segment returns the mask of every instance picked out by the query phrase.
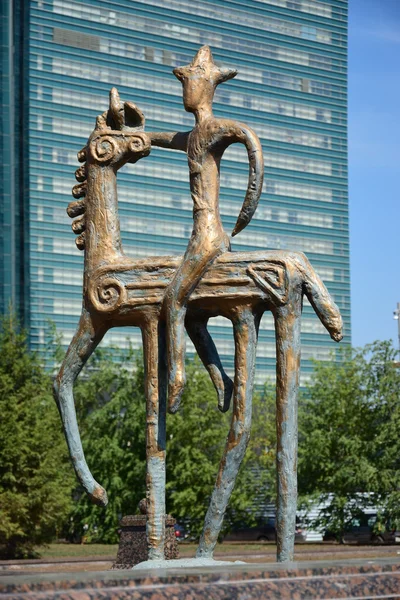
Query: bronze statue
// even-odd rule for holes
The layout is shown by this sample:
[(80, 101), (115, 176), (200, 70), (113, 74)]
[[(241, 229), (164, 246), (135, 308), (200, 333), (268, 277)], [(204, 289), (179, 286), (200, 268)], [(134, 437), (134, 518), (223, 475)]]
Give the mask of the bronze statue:
[[(101, 505), (107, 504), (107, 493), (93, 478), (84, 457), (74, 408), (73, 385), (83, 366), (109, 328), (128, 325), (141, 327), (144, 350), (147, 423), (147, 534), (150, 559), (162, 559), (164, 555), (165, 527), (165, 418), (168, 386), (171, 411), (176, 411), (184, 381), (184, 325), (217, 389), (220, 410), (228, 410), (232, 388), (207, 329), (208, 318), (220, 315), (232, 320), (235, 344), (235, 368), (232, 421), (197, 552), (198, 557), (212, 557), (225, 512), (249, 438), (257, 337), (260, 320), (266, 310), (272, 311), (275, 320), (277, 360), (277, 463), (278, 491), (277, 514), (278, 561), (293, 559), (297, 489), (297, 397), (300, 359), (300, 325), (303, 295), (307, 297), (333, 339), (339, 341), (342, 336), (342, 316), (303, 253), (280, 251), (242, 253), (230, 251), (228, 239), (222, 228), (218, 208), (220, 159), (227, 146), (235, 142), (244, 143), (248, 151), (250, 167), (248, 191), (233, 234), (239, 232), (250, 220), (256, 208), (262, 185), (262, 154), (258, 138), (248, 127), (233, 121), (215, 118), (210, 107), (216, 84), (234, 76), (235, 72), (219, 69), (213, 62), (209, 47), (203, 47), (190, 65), (173, 71), (183, 84), (185, 109), (195, 113), (195, 128), (189, 133), (144, 133), (144, 115), (134, 103), (120, 101), (116, 89), (111, 89), (109, 110), (97, 118), (96, 127), (77, 159), (84, 164), (75, 172), (79, 184), (73, 188), (74, 201), (67, 208), (69, 216), (76, 219), (72, 224), (78, 248), (85, 250), (82, 314), (77, 331), (70, 345), (54, 385), (54, 392), (77, 477), (93, 501)], [(191, 191), (194, 204), (194, 229), (184, 257), (150, 257), (144, 260), (130, 259), (123, 253), (120, 236), (116, 179), (118, 170), (127, 162), (134, 163), (150, 153), (152, 145), (182, 150), (188, 153)]]

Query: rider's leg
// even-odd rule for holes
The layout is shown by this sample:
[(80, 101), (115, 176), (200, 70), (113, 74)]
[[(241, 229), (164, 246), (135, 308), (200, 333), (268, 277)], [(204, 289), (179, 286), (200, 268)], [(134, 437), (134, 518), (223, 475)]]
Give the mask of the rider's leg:
[(167, 348), (169, 379), (168, 384), (168, 403), (170, 413), (178, 410), (185, 382), (185, 340), (184, 336), (186, 311), (188, 298), (209, 266), (215, 258), (225, 250), (225, 238), (217, 239), (211, 244), (200, 236), (192, 235), (187, 250), (179, 267), (166, 292), (165, 299), (166, 329)]

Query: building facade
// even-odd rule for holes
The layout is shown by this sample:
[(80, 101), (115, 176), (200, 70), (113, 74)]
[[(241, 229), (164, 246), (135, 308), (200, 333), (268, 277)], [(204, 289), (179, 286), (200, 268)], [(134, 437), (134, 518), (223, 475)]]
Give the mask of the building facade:
[[(77, 160), (76, 155), (94, 128), (95, 117), (107, 109), (109, 88), (116, 85), (123, 100), (132, 100), (145, 112), (147, 130), (184, 131), (193, 127), (193, 116), (183, 111), (181, 85), (171, 73), (173, 67), (189, 63), (201, 44), (211, 45), (216, 62), (239, 69), (238, 77), (218, 87), (213, 108), (216, 115), (244, 121), (258, 133), (263, 145), (265, 160), (265, 183), (259, 207), (250, 225), (233, 240), (233, 250), (294, 249), (305, 252), (341, 309), (345, 324), (345, 340), (350, 341), (350, 300), (347, 171), (347, 0), (209, 0), (84, 0), (12, 0), (2, 3), (2, 87), (3, 121), (2, 152), (1, 309), (5, 311), (11, 300), (29, 327), (33, 349), (44, 345), (48, 318), (52, 319), (68, 344), (80, 315), (83, 257), (76, 247), (65, 210), (70, 200)], [(186, 157), (180, 153), (155, 148), (149, 157), (120, 171), (118, 189), (122, 236), (125, 252), (132, 257), (183, 253), (191, 232), (192, 212)], [(247, 183), (247, 157), (244, 147), (234, 146), (227, 150), (222, 163), (220, 207), (226, 230), (231, 231), (239, 213)], [(334, 346), (309, 305), (305, 306), (302, 328), (303, 384), (312, 370), (311, 358), (327, 359)], [(266, 314), (260, 328), (257, 382), (274, 377), (275, 363), (274, 330), (271, 315)], [(230, 323), (221, 318), (209, 323), (224, 363), (232, 367), (233, 341)], [(137, 348), (141, 343), (138, 330), (112, 330), (103, 343), (127, 345), (127, 334)]]

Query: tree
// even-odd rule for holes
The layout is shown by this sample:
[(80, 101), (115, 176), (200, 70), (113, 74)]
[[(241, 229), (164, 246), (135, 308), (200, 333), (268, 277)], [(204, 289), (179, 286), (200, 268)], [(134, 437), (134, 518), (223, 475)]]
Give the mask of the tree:
[[(398, 493), (400, 480), (398, 472), (400, 454), (400, 440), (398, 435), (400, 414), (400, 374), (394, 363), (395, 353), (389, 342), (377, 342), (362, 349), (342, 348), (339, 362), (316, 362), (311, 384), (301, 406), (299, 422), (300, 432), (299, 457), (299, 489), (304, 498), (317, 498), (326, 504), (314, 525), (327, 527), (341, 539), (349, 522), (367, 506), (375, 505), (381, 507), (381, 512), (387, 516), (390, 504)], [(389, 512), (394, 516), (392, 508)]]
[(146, 448), (145, 439), (145, 428), (146, 424), (144, 391), (144, 377), (142, 356), (134, 355), (131, 350), (127, 354), (114, 349), (97, 350), (85, 372), (75, 385), (75, 399), (83, 446), (88, 463), (95, 478), (104, 486), (108, 493), (109, 503), (105, 509), (101, 509), (90, 502), (81, 488), (77, 487), (74, 507), (71, 514), (70, 531), (78, 539), (84, 532), (88, 541), (100, 540), (106, 543), (115, 543), (118, 539), (118, 524), (122, 516), (136, 513), (138, 504), (146, 494), (145, 479), (146, 466), (145, 459)]
[[(75, 395), (85, 454), (94, 476), (108, 491), (109, 505), (103, 510), (89, 503), (82, 492), (78, 492), (76, 505), (72, 513), (72, 528), (81, 535), (85, 526), (88, 540), (116, 541), (119, 520), (123, 515), (136, 513), (138, 503), (145, 495), (145, 407), (143, 371), (141, 354), (127, 358), (108, 351), (101, 351), (94, 359), (81, 381), (77, 383)], [(215, 480), (229, 427), (230, 415), (218, 412), (216, 396), (208, 375), (195, 359), (187, 364), (187, 383), (180, 410), (167, 418), (167, 510), (178, 519), (189, 520), (192, 533), (197, 534), (201, 526)], [(249, 521), (254, 512), (253, 499), (256, 493), (260, 496), (270, 491), (275, 479), (274, 469), (259, 468), (274, 462), (274, 454), (264, 445), (262, 420), (264, 416), (261, 395), (255, 395), (255, 412), (259, 417), (249, 447), (229, 509), (228, 521), (244, 514)], [(119, 366), (126, 363), (135, 365), (132, 370)]]
[[(229, 430), (231, 411), (222, 414), (218, 411), (215, 392), (207, 374), (201, 367), (198, 361), (194, 359), (187, 367), (187, 383), (179, 413), (167, 417), (167, 493), (168, 509), (177, 519), (189, 521), (191, 533), (196, 535), (200, 533)], [(275, 430), (274, 417), (271, 413), (271, 396), (266, 389), (263, 395), (256, 393), (253, 398), (254, 412), (253, 426), (250, 440), (228, 508), (223, 528), (228, 529), (234, 521), (245, 519), (248, 523), (252, 522), (259, 511), (259, 505), (273, 497), (275, 486), (275, 446), (274, 442)]]
[(400, 372), (399, 365), (396, 361), (397, 353), (389, 342), (377, 342), (371, 346), (371, 355), (369, 361), (369, 368), (366, 374), (366, 392), (370, 399), (374, 431), (372, 453), (373, 462), (376, 466), (376, 493), (381, 512), (382, 519), (391, 522), (391, 526), (400, 527), (400, 421)]
[(45, 372), (38, 355), (28, 350), (26, 332), (22, 331), (14, 315), (11, 311), (0, 323), (0, 551), (1, 557), (14, 558), (35, 555), (34, 547), (51, 541), (62, 525), (71, 507), (71, 493), (73, 478), (69, 468), (66, 444), (61, 431), (60, 419), (51, 392), (51, 377)]

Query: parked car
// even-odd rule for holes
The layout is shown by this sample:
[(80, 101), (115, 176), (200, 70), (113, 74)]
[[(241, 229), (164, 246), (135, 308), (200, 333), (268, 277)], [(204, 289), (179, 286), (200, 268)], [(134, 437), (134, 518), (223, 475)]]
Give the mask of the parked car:
[(188, 533), (186, 529), (182, 524), (176, 523), (174, 526), (175, 536), (178, 541), (182, 541), (187, 538), (188, 538)]
[[(269, 518), (261, 520), (254, 526), (250, 526), (243, 522), (235, 524), (230, 532), (224, 537), (224, 541), (241, 541), (276, 542), (276, 536), (275, 517), (269, 517)], [(305, 541), (305, 533), (299, 524), (296, 524), (296, 529), (295, 542)]]
[[(346, 529), (343, 536), (343, 542), (351, 544), (393, 544), (400, 541), (400, 532), (392, 528), (388, 522), (382, 531), (377, 531), (376, 524), (377, 520), (377, 516), (376, 512), (371, 514), (363, 514), (357, 518), (353, 518), (351, 522)], [(334, 533), (328, 530), (327, 530), (323, 537), (323, 541), (335, 541), (336, 537)]]

